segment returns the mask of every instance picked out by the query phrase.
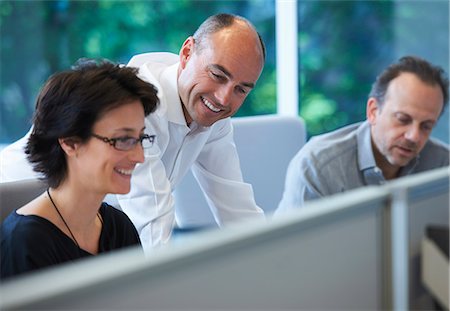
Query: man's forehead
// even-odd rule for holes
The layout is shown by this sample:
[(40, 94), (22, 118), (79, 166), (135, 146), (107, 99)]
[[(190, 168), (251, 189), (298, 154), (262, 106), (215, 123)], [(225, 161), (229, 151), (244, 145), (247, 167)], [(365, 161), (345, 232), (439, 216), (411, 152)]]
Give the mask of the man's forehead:
[(258, 34), (256, 30), (245, 24), (242, 25), (238, 24), (234, 24), (230, 26), (222, 29), (212, 34), (208, 37), (210, 44), (215, 47), (224, 46), (228, 46), (233, 45), (238, 47), (242, 50), (246, 50), (250, 47), (252, 47), (251, 52), (255, 56), (259, 56), (263, 59), (263, 53), (261, 43)]

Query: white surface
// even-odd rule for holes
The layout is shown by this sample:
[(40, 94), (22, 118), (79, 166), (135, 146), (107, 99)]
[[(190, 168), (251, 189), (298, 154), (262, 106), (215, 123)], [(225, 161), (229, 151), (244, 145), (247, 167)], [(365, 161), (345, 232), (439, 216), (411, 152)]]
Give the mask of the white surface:
[(433, 241), (425, 237), (422, 241), (422, 279), (425, 284), (433, 294), (438, 301), (449, 310), (449, 280), (450, 270), (449, 261), (445, 255), (436, 245)]
[(298, 78), (298, 74), (299, 70), (298, 65), (298, 28), (297, 15), (298, 13), (296, 0), (276, 0), (276, 49), (277, 93), (277, 113), (281, 115), (294, 116), (298, 116), (299, 105)]

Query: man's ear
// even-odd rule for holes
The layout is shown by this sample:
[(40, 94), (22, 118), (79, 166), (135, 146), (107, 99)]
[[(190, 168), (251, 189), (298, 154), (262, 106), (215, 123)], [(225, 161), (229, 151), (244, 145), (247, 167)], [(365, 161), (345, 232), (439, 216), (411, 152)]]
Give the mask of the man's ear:
[(373, 97), (370, 97), (367, 102), (366, 113), (367, 120), (368, 120), (371, 125), (375, 125), (377, 116), (378, 112), (379, 114), (379, 109), (380, 109), (378, 105), (377, 99)]
[(59, 138), (58, 141), (61, 147), (68, 156), (77, 156), (78, 151), (80, 144), (80, 140), (76, 138), (72, 137), (67, 137), (69, 138)]
[(191, 35), (190, 37), (186, 39), (182, 46), (179, 54), (180, 60), (180, 64), (182, 69), (184, 69), (193, 52), (194, 48), (194, 39)]

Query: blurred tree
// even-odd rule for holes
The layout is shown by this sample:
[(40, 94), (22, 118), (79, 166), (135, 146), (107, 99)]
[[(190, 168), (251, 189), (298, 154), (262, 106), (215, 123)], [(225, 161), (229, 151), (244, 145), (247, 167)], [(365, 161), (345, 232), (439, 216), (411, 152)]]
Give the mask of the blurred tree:
[(300, 76), (300, 114), (306, 121), (309, 135), (314, 135), (333, 130), (344, 125), (365, 119), (366, 98), (377, 74), (382, 70), (386, 60), (392, 58), (392, 35), (393, 5), (392, 1), (301, 1), (299, 5), (299, 50)]
[(274, 0), (222, 1), (190, 1), (186, 0), (168, 1), (117, 1), (113, 0), (81, 1), (58, 0), (54, 1), (17, 1), (5, 0), (0, 2), (0, 30), (1, 34), (0, 57), (1, 68), (0, 95), (0, 143), (9, 143), (23, 136), (31, 124), (31, 117), (34, 110), (34, 100), (42, 84), (52, 73), (69, 68), (80, 57), (106, 58), (116, 62), (126, 63), (133, 55), (146, 52), (159, 51), (178, 52), (185, 39), (194, 33), (196, 29), (208, 16), (222, 12), (242, 15), (252, 21), (261, 34), (267, 46), (268, 53), (265, 68), (257, 86), (239, 112), (239, 115), (249, 115), (275, 113), (276, 109), (275, 84), (275, 66), (274, 35), (275, 21)]
[[(223, 0), (207, 1), (199, 0), (145, 1), (139, 0), (127, 1), (106, 0), (78, 1), (61, 0), (53, 1), (28, 1), (0, 0), (0, 143), (9, 143), (22, 136), (29, 127), (35, 98), (42, 84), (53, 72), (68, 68), (80, 57), (103, 57), (117, 62), (126, 63), (132, 55), (151, 51), (166, 51), (177, 53), (185, 39), (209, 16), (221, 12), (240, 14), (253, 22), (265, 41), (267, 50), (266, 65), (255, 89), (238, 112), (237, 116), (268, 114), (276, 112), (275, 23), (275, 0)], [(422, 21), (428, 24), (415, 31), (424, 32), (433, 31), (437, 47), (448, 45), (448, 0), (425, 1), (331, 1), (309, 0), (298, 2), (299, 37), (299, 107), (300, 115), (305, 119), (310, 137), (365, 118), (366, 99), (376, 75), (390, 62), (396, 58), (395, 47), (398, 36), (404, 37), (402, 46), (416, 46), (418, 51), (433, 50), (433, 60), (441, 54), (448, 62), (448, 49), (438, 48), (432, 49), (410, 34), (410, 25)], [(431, 7), (446, 13), (438, 18), (423, 19), (424, 10)], [(398, 24), (399, 17), (407, 20), (408, 24)]]

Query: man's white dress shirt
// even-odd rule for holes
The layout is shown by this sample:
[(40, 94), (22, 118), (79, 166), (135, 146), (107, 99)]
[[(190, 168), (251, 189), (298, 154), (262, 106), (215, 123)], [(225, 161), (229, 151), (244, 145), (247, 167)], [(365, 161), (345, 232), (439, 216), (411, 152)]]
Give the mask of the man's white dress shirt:
[[(107, 196), (106, 201), (124, 211), (130, 218), (139, 232), (144, 250), (148, 251), (154, 246), (167, 242), (171, 235), (175, 222), (174, 199), (171, 193), (190, 168), (201, 188), (219, 225), (223, 225), (240, 220), (254, 218), (264, 218), (263, 211), (256, 204), (251, 185), (243, 182), (238, 155), (234, 144), (232, 124), (230, 118), (223, 119), (208, 127), (203, 127), (193, 122), (188, 126), (184, 117), (177, 85), (178, 55), (169, 53), (148, 53), (134, 56), (126, 66), (139, 68), (139, 74), (141, 78), (153, 84), (158, 90), (160, 104), (155, 112), (150, 114), (145, 121), (145, 133), (157, 135), (154, 146), (146, 151), (145, 162), (137, 166), (132, 176), (130, 193), (125, 195)], [(37, 176), (27, 163), (28, 168), (20, 167), (17, 176), (22, 179), (24, 175), (30, 174), (30, 179)], [(17, 151), (25, 145), (27, 139), (22, 139), (22, 146), (15, 146), (15, 161), (23, 166), (24, 161), (17, 162), (19, 154), (23, 159), (26, 154)], [(182, 207), (189, 208), (189, 202), (183, 202)], [(9, 161), (8, 156), (2, 157), (2, 161)], [(14, 174), (9, 167), (9, 177)]]

